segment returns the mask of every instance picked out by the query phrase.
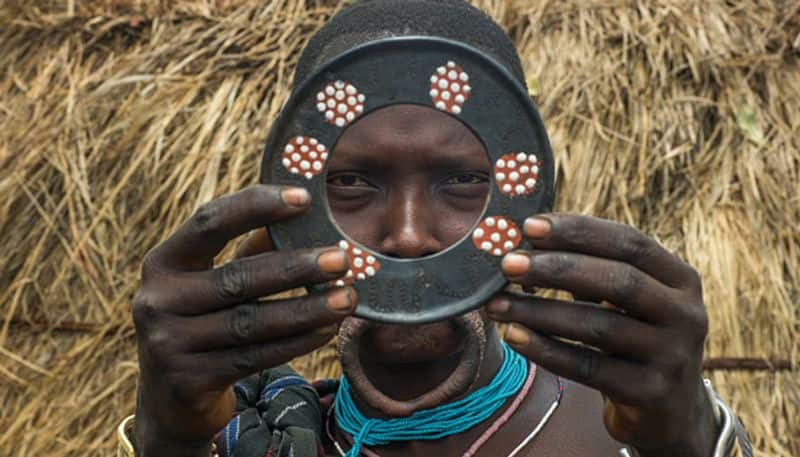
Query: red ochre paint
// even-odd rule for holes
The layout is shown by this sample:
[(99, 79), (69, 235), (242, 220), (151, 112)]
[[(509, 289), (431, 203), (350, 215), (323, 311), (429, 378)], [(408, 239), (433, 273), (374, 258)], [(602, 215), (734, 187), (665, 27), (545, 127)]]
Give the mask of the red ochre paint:
[(509, 219), (502, 216), (492, 216), (484, 219), (473, 232), (472, 237), (473, 243), (477, 249), (484, 251), (491, 255), (498, 256), (504, 255), (517, 247), (521, 240), (521, 232), (516, 224)]
[(282, 152), (282, 163), (290, 173), (302, 175), (309, 179), (322, 172), (329, 153), (327, 147), (314, 138), (303, 136), (296, 136), (289, 141)]
[(472, 89), (468, 83), (469, 77), (467, 73), (453, 61), (449, 61), (446, 65), (441, 66), (437, 68), (435, 73), (430, 78), (430, 95), (436, 108), (445, 111), (452, 113), (457, 115), (461, 113), (463, 105), (470, 96)]
[(342, 286), (347, 285), (359, 280), (365, 280), (375, 275), (380, 269), (380, 263), (374, 256), (346, 240), (339, 241), (339, 247), (346, 251), (350, 267), (345, 277), (332, 283), (336, 286)]
[(496, 161), (494, 168), (495, 183), (503, 194), (514, 197), (531, 194), (535, 189), (541, 165), (535, 154), (528, 154), (523, 152), (506, 154)]
[(316, 98), (316, 106), (318, 111), (324, 116), (327, 123), (340, 127), (346, 126), (362, 114), (364, 109), (365, 95), (360, 93), (354, 85), (340, 80), (327, 84), (325, 88), (317, 93)]

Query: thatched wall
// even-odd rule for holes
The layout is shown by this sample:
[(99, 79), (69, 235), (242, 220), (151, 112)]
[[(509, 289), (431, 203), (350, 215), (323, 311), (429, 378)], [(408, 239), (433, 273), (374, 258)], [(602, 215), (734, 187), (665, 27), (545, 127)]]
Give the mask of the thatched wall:
[[(16, 0), (0, 5), (0, 281), (0, 454), (26, 456), (109, 455), (114, 445), (112, 429), (133, 407), (137, 366), (129, 306), (143, 254), (176, 227), (198, 204), (256, 181), (261, 146), (270, 122), (286, 97), (293, 64), (304, 41), (334, 11), (334, 0), (213, 1), (75, 0), (58, 2)], [(712, 327), (706, 356), (778, 358), (797, 368), (800, 290), (800, 4), (792, 1), (572, 1), (484, 0), (477, 2), (502, 23), (516, 40), (558, 158), (559, 209), (593, 214), (637, 225), (691, 262), (702, 274)], [(711, 376), (746, 422), (762, 455), (800, 455), (800, 377), (797, 370), (714, 372)], [(335, 370), (329, 350), (297, 363), (311, 376)]]

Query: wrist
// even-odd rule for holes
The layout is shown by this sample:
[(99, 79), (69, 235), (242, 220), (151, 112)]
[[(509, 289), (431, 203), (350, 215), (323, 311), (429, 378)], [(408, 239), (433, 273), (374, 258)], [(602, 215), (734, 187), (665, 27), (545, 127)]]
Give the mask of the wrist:
[(135, 453), (135, 457), (160, 457), (164, 456), (185, 457), (206, 457), (213, 456), (212, 447), (213, 435), (206, 438), (189, 438), (176, 436), (173, 430), (163, 424), (156, 412), (158, 410), (146, 401), (144, 385), (140, 380), (137, 393), (135, 416), (130, 436)]
[(212, 448), (212, 438), (188, 441), (177, 439), (173, 437), (167, 432), (158, 428), (144, 418), (137, 416), (133, 428), (132, 439), (136, 457), (164, 457), (168, 456), (181, 457), (208, 457), (213, 455)]
[(678, 439), (669, 444), (656, 448), (648, 449), (636, 448), (637, 454), (642, 457), (662, 457), (679, 455), (689, 457), (708, 457), (712, 456), (719, 431), (716, 419), (702, 382), (700, 382), (693, 406), (686, 411), (687, 418), (682, 428), (686, 431)]

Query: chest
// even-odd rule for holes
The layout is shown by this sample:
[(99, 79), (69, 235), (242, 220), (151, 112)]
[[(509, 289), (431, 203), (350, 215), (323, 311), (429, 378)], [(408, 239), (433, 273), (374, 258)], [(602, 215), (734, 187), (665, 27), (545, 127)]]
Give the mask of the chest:
[[(553, 404), (555, 388), (560, 385), (554, 376), (544, 372), (538, 377), (536, 387), (507, 421), (500, 423), (493, 432), (489, 424), (497, 424), (500, 413), (487, 421), (487, 425), (434, 442), (415, 442), (389, 446), (365, 451), (361, 455), (368, 457), (407, 457), (411, 456), (460, 457), (467, 455), (466, 451), (483, 439), (473, 457), (501, 457), (510, 455), (519, 448), (514, 457), (544, 457), (548, 456), (569, 457), (617, 457), (623, 445), (610, 438), (602, 421), (603, 401), (597, 392), (567, 381), (563, 383), (564, 394), (559, 404), (553, 411), (549, 411)], [(340, 444), (340, 448), (345, 452), (350, 448), (349, 438), (334, 431), (333, 436)], [(330, 440), (326, 445), (327, 456), (342, 457)]]

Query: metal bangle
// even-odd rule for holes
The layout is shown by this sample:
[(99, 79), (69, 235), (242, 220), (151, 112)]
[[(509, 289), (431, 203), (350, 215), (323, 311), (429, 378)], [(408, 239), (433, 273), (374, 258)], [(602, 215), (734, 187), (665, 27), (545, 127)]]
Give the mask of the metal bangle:
[(733, 455), (734, 447), (737, 443), (743, 457), (753, 457), (752, 447), (744, 427), (730, 408), (718, 395), (713, 388), (710, 380), (706, 378), (704, 384), (708, 398), (715, 416), (716, 422), (720, 428), (720, 433), (714, 448), (713, 457), (725, 457)]
[[(733, 456), (734, 446), (738, 443), (740, 449), (743, 457), (753, 457), (752, 447), (744, 428), (736, 416), (730, 408), (718, 395), (714, 390), (709, 379), (702, 380), (715, 418), (715, 422), (720, 429), (713, 452), (712, 457), (728, 457)], [(638, 454), (626, 448), (622, 448), (619, 452), (619, 457), (630, 457)]]
[[(117, 436), (118, 440), (117, 453), (117, 457), (136, 457), (135, 450), (130, 435), (132, 431), (134, 423), (135, 415), (130, 415), (121, 422), (117, 428)], [(219, 455), (216, 442), (212, 441), (211, 448), (210, 457), (219, 457)]]
[(118, 447), (117, 448), (117, 457), (135, 457), (135, 452), (131, 441), (128, 436), (129, 431), (133, 425), (134, 415), (130, 415), (121, 422), (117, 428)]

